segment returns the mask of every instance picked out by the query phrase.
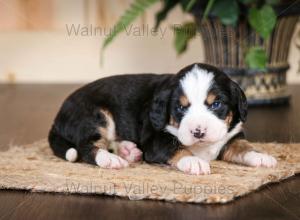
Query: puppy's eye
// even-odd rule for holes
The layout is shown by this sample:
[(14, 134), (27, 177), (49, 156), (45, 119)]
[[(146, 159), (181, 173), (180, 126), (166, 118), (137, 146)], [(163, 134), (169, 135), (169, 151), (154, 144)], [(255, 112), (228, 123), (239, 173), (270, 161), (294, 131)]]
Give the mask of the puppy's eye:
[(187, 108), (187, 106), (185, 106), (179, 105), (177, 108), (178, 111), (182, 112), (186, 110)]
[(219, 101), (216, 101), (212, 103), (210, 107), (210, 109), (215, 110), (219, 109), (222, 105), (223, 104)]

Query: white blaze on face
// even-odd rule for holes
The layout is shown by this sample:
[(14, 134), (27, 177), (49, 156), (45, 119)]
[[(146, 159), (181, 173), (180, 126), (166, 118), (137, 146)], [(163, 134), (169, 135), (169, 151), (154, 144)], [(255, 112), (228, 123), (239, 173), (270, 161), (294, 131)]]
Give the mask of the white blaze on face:
[(208, 108), (205, 104), (206, 99), (210, 88), (213, 82), (214, 74), (202, 69), (195, 65), (195, 66), (191, 71), (186, 74), (184, 78), (180, 81), (183, 91), (189, 101), (190, 105), (182, 119), (180, 125), (178, 129), (177, 136), (179, 140), (182, 144), (186, 146), (190, 146), (194, 144), (200, 140), (194, 137), (193, 132), (198, 128), (200, 128), (201, 132), (205, 133), (201, 141), (211, 143), (216, 142), (224, 138), (227, 132), (227, 127), (226, 123), (215, 115)]

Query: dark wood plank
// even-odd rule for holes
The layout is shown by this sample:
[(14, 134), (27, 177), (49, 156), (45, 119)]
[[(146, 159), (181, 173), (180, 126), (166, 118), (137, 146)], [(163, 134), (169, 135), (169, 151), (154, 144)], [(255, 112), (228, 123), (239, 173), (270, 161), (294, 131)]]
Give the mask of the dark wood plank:
[(290, 86), (288, 91), (292, 94), (292, 98), (289, 105), (278, 106), (260, 107), (255, 107), (249, 109), (249, 116), (246, 125), (246, 130), (248, 138), (253, 141), (272, 142), (282, 142), (286, 143), (293, 142), (300, 142), (300, 114), (299, 116), (300, 108), (300, 86)]
[[(158, 201), (131, 201), (117, 197), (69, 195), (42, 193), (32, 193), (24, 191), (6, 190), (0, 190), (0, 220), (5, 219), (119, 219), (247, 219), (300, 219), (300, 176), (298, 175), (283, 182), (266, 186), (263, 189), (225, 205), (206, 205), (162, 202)], [(14, 86), (0, 85), (0, 146), (0, 150), (5, 150), (9, 144), (25, 144), (46, 137), (48, 130), (59, 107), (64, 98), (79, 85), (22, 85)], [(300, 142), (300, 125), (299, 121), (300, 103), (297, 99), (300, 94), (300, 86), (291, 86), (290, 90), (294, 96), (290, 106), (252, 108), (249, 112), (249, 118), (246, 126), (248, 138), (254, 141)]]

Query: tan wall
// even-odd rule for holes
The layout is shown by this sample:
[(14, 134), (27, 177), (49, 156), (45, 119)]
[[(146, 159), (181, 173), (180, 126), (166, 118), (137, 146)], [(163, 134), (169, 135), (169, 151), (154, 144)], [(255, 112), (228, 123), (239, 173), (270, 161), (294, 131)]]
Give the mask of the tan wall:
[[(190, 17), (182, 14), (179, 8), (174, 11), (163, 26), (157, 36), (145, 32), (137, 33), (142, 30), (143, 24), (147, 24), (146, 28), (152, 28), (154, 23), (153, 17), (160, 5), (154, 7), (135, 22), (130, 33), (124, 33), (112, 43), (105, 53), (104, 64), (100, 66), (100, 50), (104, 34), (90, 34), (86, 36), (73, 34), (69, 37), (66, 25), (76, 24), (90, 29), (90, 23), (93, 28), (99, 26), (105, 35), (132, 0), (42, 0), (10, 0), (0, 2), (0, 82), (43, 83), (62, 83), (87, 82), (110, 74), (149, 72), (175, 72), (182, 67), (193, 62), (200, 62), (204, 60), (204, 53), (200, 36), (193, 41), (187, 53), (182, 56), (177, 56), (172, 45), (173, 33), (169, 27), (171, 23), (175, 24), (192, 19)], [(292, 66), (287, 79), (292, 83), (300, 82), (299, 66), (300, 39), (296, 32), (292, 42), (290, 61)]]

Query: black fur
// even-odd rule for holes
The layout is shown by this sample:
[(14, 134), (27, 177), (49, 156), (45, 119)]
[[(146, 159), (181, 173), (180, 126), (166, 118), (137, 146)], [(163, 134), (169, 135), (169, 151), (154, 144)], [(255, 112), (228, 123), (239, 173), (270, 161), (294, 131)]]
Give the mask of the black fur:
[[(171, 114), (176, 120), (180, 121), (182, 116), (178, 110), (178, 98), (182, 91), (180, 90), (179, 81), (193, 66), (194, 64), (183, 69), (177, 74), (168, 74), (158, 75), (154, 74), (122, 75), (104, 78), (91, 83), (77, 90), (66, 99), (56, 117), (49, 134), (49, 143), (55, 155), (64, 158), (67, 150), (72, 147), (77, 149), (80, 159), (85, 162), (95, 164), (94, 157), (95, 147), (93, 143), (101, 138), (98, 127), (106, 127), (106, 122), (103, 114), (101, 114), (100, 109), (107, 109), (113, 116), (114, 121), (116, 125), (116, 133), (119, 140), (126, 140), (134, 142), (143, 152), (144, 160), (153, 163), (166, 163), (181, 146), (176, 137), (166, 132), (164, 129), (169, 120)], [(239, 121), (245, 121), (246, 117), (246, 107), (245, 96), (238, 86), (230, 80), (227, 76), (217, 69), (208, 65), (202, 64), (197, 64), (200, 68), (204, 68), (215, 74), (215, 89), (219, 95), (219, 98), (226, 104), (222, 109), (215, 113), (221, 118), (226, 116), (230, 109), (234, 111), (234, 119), (231, 125), (232, 127)]]
[(171, 89), (168, 89), (160, 91), (155, 95), (151, 104), (151, 108), (149, 114), (149, 118), (151, 122), (154, 129), (158, 131), (162, 130), (167, 123), (167, 122), (169, 118), (168, 111), (169, 113), (169, 102), (172, 91)]

